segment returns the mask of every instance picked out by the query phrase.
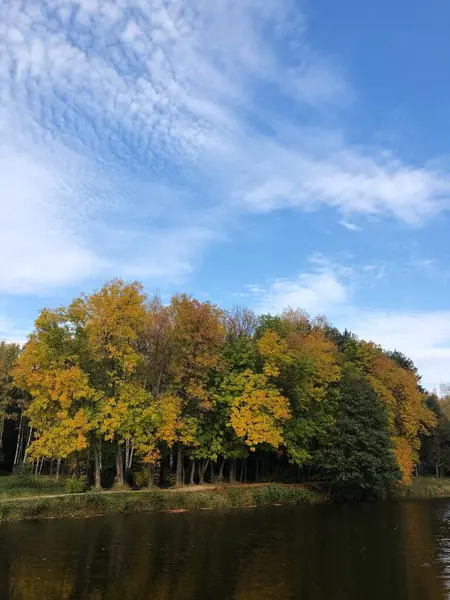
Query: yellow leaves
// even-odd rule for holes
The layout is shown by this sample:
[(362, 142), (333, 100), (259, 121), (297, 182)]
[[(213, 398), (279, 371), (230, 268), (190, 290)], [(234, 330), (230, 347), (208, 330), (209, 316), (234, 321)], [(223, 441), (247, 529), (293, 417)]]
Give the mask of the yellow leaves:
[(118, 372), (129, 375), (135, 371), (139, 360), (139, 356), (133, 346), (145, 316), (145, 297), (141, 284), (136, 282), (128, 284), (119, 279), (115, 279), (104, 285), (102, 289), (85, 298), (83, 303), (76, 305), (79, 315), (84, 305), (84, 321), (89, 340), (93, 351), (101, 358), (107, 359), (113, 363)]
[(72, 417), (66, 410), (61, 410), (54, 415), (54, 419), (48, 424), (46, 428), (37, 432), (37, 437), (30, 446), (29, 451), (30, 456), (36, 458), (44, 457), (53, 458), (65, 458), (76, 451), (82, 451), (88, 447), (88, 436), (91, 426), (89, 415), (84, 409), (80, 409)]
[(326, 337), (325, 332), (322, 328), (316, 327), (306, 334), (295, 334), (295, 340), (291, 339), (292, 344), (303, 357), (309, 359), (312, 364), (312, 372), (307, 383), (307, 393), (318, 402), (323, 399), (329, 386), (340, 380), (340, 368), (338, 364), (337, 349), (334, 343)]
[(181, 407), (181, 403), (180, 399), (172, 395), (167, 395), (158, 400), (158, 404), (161, 414), (161, 421), (159, 431), (159, 436), (162, 441), (166, 442), (169, 447), (173, 446), (177, 438), (177, 431), (180, 425)]
[(283, 425), (291, 416), (288, 400), (279, 393), (277, 389), (269, 384), (266, 375), (246, 371), (237, 378), (235, 383), (241, 393), (233, 398), (231, 402), (231, 409), (230, 422), (236, 434), (244, 440), (247, 445), (253, 451), (258, 444), (266, 443), (277, 449), (283, 442)]
[(266, 330), (257, 343), (258, 349), (261, 356), (265, 361), (263, 369), (264, 373), (267, 377), (278, 377), (280, 373), (281, 368), (292, 364), (292, 358), (289, 354), (288, 350), (289, 350), (287, 342), (277, 333), (271, 330)]
[[(264, 360), (263, 368), (265, 376), (278, 378), (286, 367), (304, 365), (304, 387), (307, 395), (311, 400), (319, 401), (323, 399), (329, 386), (340, 380), (340, 368), (338, 364), (337, 348), (333, 342), (326, 337), (325, 330), (320, 326), (307, 327), (306, 317), (302, 314), (298, 315), (294, 310), (287, 314), (292, 321), (292, 330), (288, 330), (286, 338), (282, 338), (278, 333), (269, 329), (265, 331), (262, 337), (257, 341), (259, 353)], [(283, 324), (287, 327), (291, 322), (289, 321)]]

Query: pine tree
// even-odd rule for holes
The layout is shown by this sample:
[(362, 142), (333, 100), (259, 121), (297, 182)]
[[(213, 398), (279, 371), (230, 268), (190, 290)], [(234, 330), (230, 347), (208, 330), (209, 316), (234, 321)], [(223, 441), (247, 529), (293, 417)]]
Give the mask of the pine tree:
[(330, 491), (333, 496), (344, 499), (372, 499), (385, 497), (391, 487), (401, 476), (393, 452), (393, 444), (390, 437), (387, 410), (362, 373), (353, 364), (349, 363), (343, 367), (340, 389), (341, 396), (336, 417), (335, 426), (330, 434), (326, 446), (319, 451), (316, 458), (318, 465), (330, 484)]

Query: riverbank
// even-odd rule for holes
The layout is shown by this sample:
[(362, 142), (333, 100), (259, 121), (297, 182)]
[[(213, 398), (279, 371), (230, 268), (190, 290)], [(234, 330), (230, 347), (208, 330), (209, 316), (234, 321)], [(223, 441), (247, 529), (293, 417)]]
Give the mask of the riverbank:
[(189, 510), (226, 509), (242, 507), (269, 505), (289, 505), (318, 503), (324, 500), (324, 496), (303, 486), (297, 485), (265, 484), (259, 485), (244, 485), (183, 487), (179, 489), (155, 490), (85, 492), (78, 494), (66, 494), (13, 497), (0, 499), (0, 521), (27, 519), (41, 519), (70, 517), (83, 518), (105, 515), (127, 514), (141, 512), (168, 511), (179, 512)]
[(398, 488), (393, 497), (400, 499), (450, 498), (450, 478), (422, 477), (414, 477), (411, 486)]

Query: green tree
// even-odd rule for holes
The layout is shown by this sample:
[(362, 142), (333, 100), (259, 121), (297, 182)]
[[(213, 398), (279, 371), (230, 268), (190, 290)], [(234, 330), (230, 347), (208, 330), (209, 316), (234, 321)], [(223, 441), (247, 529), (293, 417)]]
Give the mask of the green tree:
[(346, 499), (369, 499), (386, 497), (391, 487), (401, 477), (393, 452), (393, 446), (389, 433), (387, 410), (364, 376), (352, 364), (346, 364), (343, 369), (340, 385), (340, 400), (336, 416), (336, 423), (328, 438), (326, 443), (316, 455), (317, 465), (330, 485), (330, 491), (333, 496)]

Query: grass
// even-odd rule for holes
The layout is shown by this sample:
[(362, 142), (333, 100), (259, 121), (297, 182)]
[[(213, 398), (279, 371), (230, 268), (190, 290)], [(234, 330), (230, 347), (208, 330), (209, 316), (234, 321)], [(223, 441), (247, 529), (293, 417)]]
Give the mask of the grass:
[(65, 489), (65, 480), (61, 479), (57, 481), (52, 477), (25, 475), (9, 475), (0, 477), (0, 499), (4, 499), (15, 498), (25, 496), (35, 496), (50, 495), (64, 493)]
[(450, 497), (450, 478), (438, 478), (429, 476), (431, 477), (417, 477), (413, 478), (412, 486), (398, 488), (394, 494), (396, 498), (409, 498), (414, 499), (429, 498)]
[(323, 496), (299, 486), (287, 486), (271, 484), (266, 486), (250, 487), (236, 487), (228, 486), (213, 488), (211, 490), (188, 493), (181, 491), (170, 492), (157, 490), (134, 492), (130, 491), (126, 492), (118, 491), (113, 493), (91, 492), (74, 495), (64, 495), (57, 497), (44, 497), (28, 498), (18, 501), (17, 497), (0, 503), (0, 520), (11, 520), (37, 518), (88, 517), (100, 515), (111, 515), (141, 512), (198, 510), (205, 509), (229, 509), (237, 507), (282, 504), (310, 504), (323, 500)]

